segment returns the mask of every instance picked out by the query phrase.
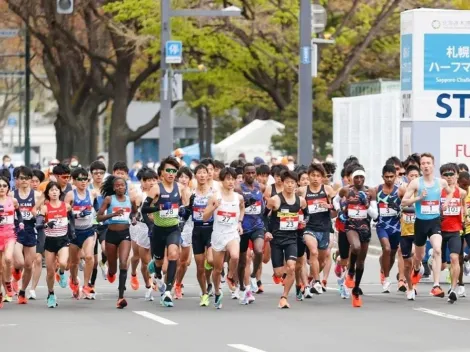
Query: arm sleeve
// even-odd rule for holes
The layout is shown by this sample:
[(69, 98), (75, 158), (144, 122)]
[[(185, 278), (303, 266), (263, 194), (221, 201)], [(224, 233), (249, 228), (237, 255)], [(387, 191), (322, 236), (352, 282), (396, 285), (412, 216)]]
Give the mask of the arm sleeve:
[(371, 201), (367, 212), (370, 217), (375, 220), (378, 216), (378, 212), (377, 203), (376, 201)]
[(151, 197), (147, 197), (144, 202), (141, 209), (142, 214), (154, 213), (158, 211), (159, 209), (155, 206), (152, 207), (151, 204), (153, 200)]
[(15, 211), (18, 223), (23, 223), (23, 220), (21, 212), (19, 209), (15, 209)]
[(96, 212), (97, 213), (98, 213), (100, 206), (99, 208), (99, 204), (97, 198), (95, 198), (93, 202), (93, 207)]
[(338, 211), (340, 210), (340, 197), (338, 193), (333, 199), (332, 203), (335, 210)]
[(72, 211), (67, 212), (69, 223), (71, 233), (74, 233), (75, 231), (75, 219), (74, 215)]
[(35, 228), (38, 230), (42, 230), (44, 229), (44, 225), (45, 217), (42, 215), (38, 215), (36, 218), (36, 224)]

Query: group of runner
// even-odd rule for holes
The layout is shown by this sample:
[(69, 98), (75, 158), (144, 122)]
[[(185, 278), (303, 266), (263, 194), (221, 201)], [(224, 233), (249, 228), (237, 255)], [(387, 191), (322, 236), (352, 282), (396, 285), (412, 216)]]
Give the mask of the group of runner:
[[(411, 156), (403, 163), (396, 157), (388, 159), (382, 171), (383, 185), (365, 186), (366, 174), (358, 159), (351, 156), (344, 162), (340, 182), (332, 182), (337, 165), (327, 162), (295, 167), (294, 171), (283, 165), (256, 165), (237, 160), (227, 166), (219, 161), (204, 158), (193, 170), (183, 166), (173, 156), (162, 160), (158, 169), (143, 168), (136, 173), (141, 187), (128, 182), (129, 170), (125, 162), (115, 162), (111, 175), (106, 177), (106, 166), (100, 161), (93, 162), (88, 169), (79, 167), (72, 170), (63, 164), (54, 165), (50, 181), (40, 171), (22, 167), (14, 169), (15, 190), (10, 190), (9, 172), (0, 175), (0, 308), (16, 296), (20, 305), (37, 298), (35, 290), (39, 280), (43, 254), (46, 262), (47, 306), (54, 309), (58, 304), (54, 288), (56, 282), (63, 288), (69, 287), (75, 299), (96, 299), (95, 283), (100, 268), (104, 279), (112, 283), (118, 278), (118, 299), (115, 307), (122, 309), (128, 305), (124, 296), (130, 266), (130, 286), (137, 291), (141, 282), (137, 273), (139, 265), (147, 302), (158, 292), (161, 306), (170, 307), (184, 295), (184, 278), (193, 253), (200, 290), (200, 306), (209, 306), (211, 295), (218, 310), (223, 306), (222, 282), (226, 282), (232, 298), (245, 305), (255, 302), (255, 295), (265, 292), (261, 278), (264, 263), (272, 262), (274, 283), (283, 286), (278, 308), (289, 308), (288, 296), (295, 283), (295, 298), (300, 301), (326, 292), (329, 274), (333, 263), (341, 299), (352, 297), (352, 306), (362, 306), (361, 280), (374, 224), (382, 247), (380, 278), (384, 294), (391, 291), (390, 270), (398, 262), (398, 291), (405, 292), (407, 300), (415, 300), (417, 286), (425, 272), (426, 243), (429, 242), (434, 283), (431, 294), (437, 297), (446, 296), (439, 283), (440, 272), (449, 264), (450, 282), (448, 301), (452, 303), (466, 294), (461, 276), (470, 271), (470, 264), (464, 253), (464, 243), (470, 241), (470, 176), (465, 165), (445, 164), (440, 167), (441, 178), (434, 177), (434, 157), (428, 153)], [(338, 249), (333, 247), (336, 232)], [(32, 284), (27, 298), (26, 292), (32, 278)], [(79, 270), (83, 270), (83, 282), (79, 277)]]

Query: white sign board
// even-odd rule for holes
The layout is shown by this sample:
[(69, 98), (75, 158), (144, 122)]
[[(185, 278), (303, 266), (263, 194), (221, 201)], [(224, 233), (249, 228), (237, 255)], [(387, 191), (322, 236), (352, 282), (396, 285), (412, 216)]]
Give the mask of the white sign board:
[(183, 74), (177, 73), (172, 76), (172, 94), (171, 92), (172, 101), (179, 101), (183, 100)]

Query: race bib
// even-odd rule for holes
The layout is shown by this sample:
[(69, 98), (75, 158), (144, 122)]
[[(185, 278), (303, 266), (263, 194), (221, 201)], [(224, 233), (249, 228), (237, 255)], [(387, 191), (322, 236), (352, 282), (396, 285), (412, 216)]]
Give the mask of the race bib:
[(193, 216), (193, 221), (203, 221), (203, 215), (205, 208), (201, 207), (194, 207), (193, 205), (193, 211), (192, 218)]
[(160, 218), (177, 218), (178, 216), (178, 212), (179, 208), (178, 204), (172, 203), (168, 204), (170, 205), (165, 204), (164, 209), (161, 209), (159, 212)]
[(282, 231), (290, 231), (297, 230), (299, 226), (299, 217), (297, 213), (296, 215), (292, 216), (281, 216), (280, 219), (280, 225), (279, 229)]
[(1, 225), (13, 225), (14, 223), (14, 212), (13, 210), (11, 211), (5, 211), (1, 213), (0, 224)]
[(131, 213), (131, 209), (129, 208), (118, 207), (114, 207), (112, 210), (113, 213), (115, 213), (122, 209), (124, 211), (123, 215), (113, 217), (112, 220), (117, 221), (129, 221), (129, 218)]
[[(92, 207), (90, 206), (78, 206), (74, 205), (72, 208), (73, 213), (74, 215), (78, 215), (83, 211), (87, 210), (91, 211), (92, 209)], [(92, 215), (91, 214), (81, 218), (83, 219), (87, 219), (91, 218)]]
[[(443, 211), (443, 215), (448, 216), (457, 216), (461, 214), (461, 200), (458, 198), (452, 198), (449, 204), (447, 209)], [(443, 199), (441, 200), (444, 205), (445, 202), (445, 198), (441, 198)]]
[(229, 212), (218, 210), (216, 216), (216, 220), (220, 225), (227, 226), (235, 225), (237, 222), (237, 213), (235, 212)]
[(56, 221), (55, 222), (55, 227), (64, 227), (68, 225), (68, 219), (67, 217), (57, 216), (50, 220)]
[(255, 204), (248, 206), (250, 207), (245, 208), (245, 214), (250, 215), (260, 215), (261, 213), (261, 201), (257, 201)]
[(366, 219), (367, 217), (367, 209), (364, 205), (360, 204), (356, 205), (350, 205), (352, 204), (348, 205), (348, 216), (349, 218), (358, 220), (361, 219)]
[(23, 220), (31, 220), (33, 217), (33, 211), (32, 213), (33, 208), (31, 207), (20, 207), (19, 209), (21, 213)]
[(389, 208), (387, 203), (380, 202), (378, 205), (379, 205), (379, 213), (381, 217), (393, 217), (398, 215), (397, 211), (394, 209)]
[(436, 215), (440, 214), (440, 204), (439, 200), (431, 201), (424, 201), (424, 199), (421, 203), (421, 213), (424, 215)]
[(415, 223), (416, 215), (413, 213), (402, 213), (402, 218), (404, 223), (407, 224), (413, 224)]
[(321, 206), (321, 204), (326, 204), (326, 199), (324, 198), (320, 198), (322, 199), (311, 199), (307, 200), (309, 214), (312, 214), (324, 212), (328, 212), (330, 210), (325, 207)]

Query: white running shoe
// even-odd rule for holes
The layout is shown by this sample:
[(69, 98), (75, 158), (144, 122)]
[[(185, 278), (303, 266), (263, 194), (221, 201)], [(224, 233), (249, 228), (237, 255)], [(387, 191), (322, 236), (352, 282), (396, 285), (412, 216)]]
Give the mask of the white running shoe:
[(248, 292), (250, 291), (245, 288), (245, 290), (243, 291), (240, 290), (239, 293), (239, 297), (238, 297), (240, 306), (241, 305), (248, 305), (247, 295), (247, 291)]
[(35, 290), (30, 290), (29, 293), (28, 299), (35, 300), (36, 300), (37, 297), (36, 294)]
[(410, 301), (414, 301), (416, 298), (415, 291), (414, 289), (410, 291), (407, 291), (406, 295), (407, 299), (408, 300)]
[(231, 297), (233, 299), (239, 299), (240, 295), (240, 291), (238, 287), (232, 292)]
[(251, 292), (256, 293), (258, 290), (257, 280), (255, 276), (255, 278), (250, 277), (250, 288)]
[(247, 290), (246, 297), (247, 300), (249, 304), (253, 303), (255, 300), (255, 298), (251, 290)]
[(458, 288), (457, 293), (458, 297), (466, 297), (465, 286), (458, 286)]
[(389, 279), (385, 279), (384, 284), (383, 282), (382, 289), (383, 287), (382, 293), (390, 293), (390, 291), (391, 283)]
[(153, 295), (152, 294), (152, 287), (151, 287), (147, 289), (146, 290), (145, 297), (145, 301), (153, 301), (154, 299)]

